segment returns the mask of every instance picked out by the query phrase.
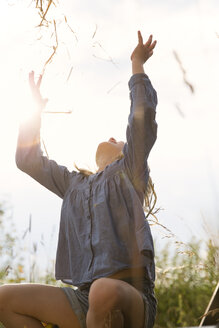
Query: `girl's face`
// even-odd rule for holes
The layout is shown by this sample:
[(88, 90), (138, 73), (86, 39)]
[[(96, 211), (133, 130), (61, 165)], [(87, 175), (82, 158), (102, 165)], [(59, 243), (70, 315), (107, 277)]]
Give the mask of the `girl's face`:
[(116, 139), (112, 138), (111, 137), (108, 141), (100, 143), (98, 146), (96, 154), (96, 162), (98, 166), (98, 167), (102, 167), (105, 165), (107, 165), (114, 161), (116, 157), (118, 157), (122, 150), (124, 146), (124, 142), (122, 141), (116, 141)]

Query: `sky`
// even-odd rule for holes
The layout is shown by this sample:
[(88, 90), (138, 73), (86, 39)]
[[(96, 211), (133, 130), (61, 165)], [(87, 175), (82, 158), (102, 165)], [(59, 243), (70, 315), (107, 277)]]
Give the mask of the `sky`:
[[(149, 164), (158, 199), (157, 206), (162, 208), (158, 215), (159, 222), (169, 228), (176, 237), (169, 241), (173, 245), (176, 240), (187, 243), (192, 237), (206, 241), (209, 237), (216, 239), (219, 229), (219, 174), (218, 133), (219, 111), (219, 67), (218, 63), (219, 53), (219, 2), (215, 0), (169, 0), (164, 2), (160, 0), (74, 1), (64, 0), (48, 11), (48, 19), (52, 22), (55, 18), (58, 41), (58, 47), (52, 61), (45, 68), (41, 89), (43, 96), (49, 99), (46, 111), (72, 111), (72, 114), (43, 114), (42, 135), (50, 158), (55, 159), (59, 164), (67, 166), (70, 170), (74, 169), (74, 163), (95, 169), (95, 151), (98, 143), (113, 137), (124, 141), (130, 105), (128, 83), (131, 76), (131, 65), (130, 56), (137, 43), (137, 30), (141, 30), (144, 40), (152, 33), (157, 42), (154, 54), (145, 65), (145, 70), (158, 94), (157, 120), (158, 124), (158, 137), (149, 157)], [(17, 169), (14, 159), (19, 122), (29, 115), (34, 107), (28, 84), (28, 73), (33, 69), (38, 77), (42, 72), (45, 62), (50, 56), (56, 43), (53, 22), (47, 28), (39, 28), (40, 18), (36, 9), (30, 0), (13, 1), (0, 2), (1, 53), (0, 70), (0, 87), (1, 93), (0, 104), (1, 124), (0, 135), (1, 157), (0, 184), (0, 201), (4, 201), (11, 210), (13, 220), (20, 235), (27, 229), (30, 215), (32, 219), (32, 234), (27, 243), (36, 242), (42, 247), (42, 238), (45, 245), (42, 249), (46, 258), (54, 258), (58, 233), (61, 200)], [(166, 231), (157, 226), (152, 226), (152, 232), (157, 250), (168, 240)], [(186, 73), (186, 79), (194, 88), (194, 94), (183, 80), (183, 73), (174, 55), (175, 50)]]

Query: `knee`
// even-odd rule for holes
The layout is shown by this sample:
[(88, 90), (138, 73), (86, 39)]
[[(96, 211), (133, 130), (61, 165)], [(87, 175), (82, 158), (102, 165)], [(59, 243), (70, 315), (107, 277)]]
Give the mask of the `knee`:
[(106, 278), (100, 278), (100, 279), (95, 280), (90, 289), (89, 298), (89, 308), (92, 310), (98, 311), (98, 312), (102, 311), (107, 312), (112, 310), (113, 309), (119, 309), (121, 304), (122, 296), (122, 290), (121, 286), (117, 283), (117, 281), (112, 279)]

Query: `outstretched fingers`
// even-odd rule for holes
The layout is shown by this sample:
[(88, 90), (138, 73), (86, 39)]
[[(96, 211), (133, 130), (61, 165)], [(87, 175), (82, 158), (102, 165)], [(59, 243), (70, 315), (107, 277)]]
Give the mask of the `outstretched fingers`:
[(42, 81), (42, 75), (41, 73), (38, 79), (37, 83), (35, 83), (35, 75), (34, 71), (31, 71), (29, 74), (29, 83), (32, 88), (37, 87), (35, 88), (39, 89)]
[(155, 47), (157, 43), (156, 39), (154, 42), (153, 40), (153, 42), (150, 46), (149, 48), (151, 49), (149, 50), (153, 50)]
[(42, 81), (42, 74), (40, 74), (39, 78), (36, 85), (39, 89)]
[(139, 45), (143, 45), (143, 39), (140, 31), (138, 31), (138, 41)]
[(31, 71), (29, 74), (29, 83), (31, 87), (34, 87), (35, 86), (34, 79), (34, 71)]
[(137, 61), (142, 64), (144, 64), (147, 60), (147, 59), (153, 55), (153, 49), (155, 48), (157, 41), (153, 41), (153, 37), (151, 34), (145, 44), (143, 41), (143, 38), (141, 33), (138, 29), (138, 43), (131, 55), (131, 60), (133, 61)]
[(150, 47), (150, 44), (151, 46), (153, 36), (151, 35), (150, 35), (146, 43), (145, 44), (146, 47)]
[(152, 42), (153, 36), (154, 35), (150, 35), (148, 39), (144, 45), (143, 41), (143, 38), (140, 31), (138, 31), (138, 43), (141, 45), (143, 45), (151, 51), (155, 48), (157, 42), (156, 40)]
[(150, 36), (145, 44), (145, 47), (149, 49), (151, 52), (155, 47), (157, 42), (155, 39), (152, 43), (153, 36), (151, 34)]
[(48, 101), (48, 99), (46, 98), (44, 99), (41, 94), (40, 91), (40, 87), (42, 79), (42, 75), (40, 75), (37, 82), (35, 82), (35, 75), (34, 71), (31, 71), (29, 74), (29, 83), (33, 97), (34, 99), (41, 111), (44, 109)]

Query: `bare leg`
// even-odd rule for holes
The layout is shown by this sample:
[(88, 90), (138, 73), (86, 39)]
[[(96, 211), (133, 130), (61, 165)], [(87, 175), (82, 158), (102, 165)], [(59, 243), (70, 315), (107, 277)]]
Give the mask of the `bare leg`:
[(36, 284), (15, 284), (11, 285), (5, 285), (0, 287), (0, 322), (2, 322), (6, 328), (42, 328), (41, 321), (47, 323), (52, 323), (57, 325), (61, 328), (79, 328), (80, 326), (78, 319), (73, 311), (67, 298), (63, 291), (58, 287)]
[(92, 285), (90, 290), (89, 299), (89, 310), (87, 314), (87, 328), (122, 328), (124, 327), (129, 328), (142, 328), (144, 321), (144, 305), (142, 297), (137, 289), (127, 283), (123, 281), (109, 278), (102, 278), (95, 281)]
[(1, 321), (4, 325), (6, 328), (15, 327), (21, 327), (42, 328), (43, 326), (39, 320), (29, 317), (14, 313), (10, 312), (5, 313), (6, 316), (7, 314), (7, 319), (3, 320), (2, 318)]

